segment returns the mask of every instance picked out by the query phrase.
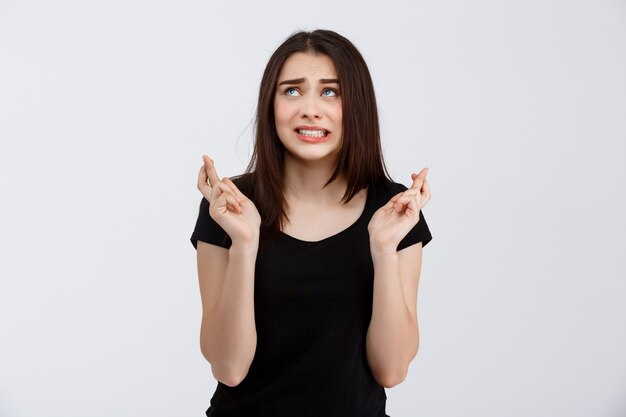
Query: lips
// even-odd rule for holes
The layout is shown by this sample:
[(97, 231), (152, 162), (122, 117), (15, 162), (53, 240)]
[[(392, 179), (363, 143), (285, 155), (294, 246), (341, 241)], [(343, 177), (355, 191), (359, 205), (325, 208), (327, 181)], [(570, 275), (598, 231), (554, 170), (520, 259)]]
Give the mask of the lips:
[(330, 137), (330, 132), (326, 130), (322, 129), (295, 129), (296, 135), (301, 141), (309, 143), (315, 143), (326, 142)]
[(321, 128), (316, 128), (314, 129), (298, 127), (300, 128), (295, 129), (296, 134), (300, 137), (312, 138), (318, 140), (324, 138), (328, 136), (330, 132), (326, 130)]
[(321, 127), (305, 126), (299, 126), (293, 130), (303, 136), (306, 136), (313, 137), (317, 138), (325, 136), (329, 133), (331, 133), (329, 131)]

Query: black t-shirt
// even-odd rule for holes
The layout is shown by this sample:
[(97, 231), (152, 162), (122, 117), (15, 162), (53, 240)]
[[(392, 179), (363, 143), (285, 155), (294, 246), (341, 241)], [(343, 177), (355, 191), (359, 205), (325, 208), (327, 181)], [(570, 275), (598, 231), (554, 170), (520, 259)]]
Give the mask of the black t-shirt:
[[(255, 266), (254, 303), (257, 344), (255, 355), (247, 375), (239, 385), (230, 387), (219, 382), (205, 415), (216, 417), (351, 417), (385, 417), (386, 392), (373, 377), (366, 358), (366, 335), (372, 312), (374, 271), (370, 250), (367, 226), (374, 212), (398, 193), (407, 189), (404, 185), (388, 181), (386, 185), (368, 190), (365, 208), (357, 221), (337, 234), (315, 242), (300, 240), (281, 232), (272, 248), (258, 254)], [(197, 223), (190, 240), (197, 249), (197, 239), (229, 249), (231, 240), (221, 227), (209, 216), (209, 202), (202, 197)], [(398, 245), (397, 251), (419, 242), (424, 246), (433, 238), (421, 211), (419, 222)], [(233, 181), (243, 193), (254, 201), (240, 177)]]

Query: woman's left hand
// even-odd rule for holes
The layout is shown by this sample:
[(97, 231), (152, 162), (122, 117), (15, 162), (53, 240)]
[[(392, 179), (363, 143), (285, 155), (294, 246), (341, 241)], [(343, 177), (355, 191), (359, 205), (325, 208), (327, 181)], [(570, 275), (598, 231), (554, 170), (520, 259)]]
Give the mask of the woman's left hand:
[(368, 230), (370, 238), (370, 245), (373, 251), (381, 253), (391, 253), (395, 254), (397, 246), (400, 242), (419, 221), (419, 212), (428, 202), (431, 196), (430, 189), (426, 177), (429, 168), (424, 168), (417, 175), (413, 173), (411, 176), (413, 182), (412, 186), (403, 192), (397, 194), (386, 204), (377, 210), (372, 217), (368, 225)]

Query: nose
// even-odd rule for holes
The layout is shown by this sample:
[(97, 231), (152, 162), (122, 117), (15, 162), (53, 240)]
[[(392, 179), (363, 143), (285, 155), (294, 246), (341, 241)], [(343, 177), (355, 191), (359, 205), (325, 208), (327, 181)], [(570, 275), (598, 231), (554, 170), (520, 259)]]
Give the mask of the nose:
[(303, 100), (302, 114), (301, 117), (303, 118), (318, 119), (322, 117), (322, 114), (317, 97), (313, 97), (309, 96)]

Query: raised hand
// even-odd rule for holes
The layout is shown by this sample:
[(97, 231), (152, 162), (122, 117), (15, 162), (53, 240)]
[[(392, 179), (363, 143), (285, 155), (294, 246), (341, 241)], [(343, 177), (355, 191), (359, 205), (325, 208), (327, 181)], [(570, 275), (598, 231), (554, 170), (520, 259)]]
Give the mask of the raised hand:
[(411, 187), (391, 198), (389, 202), (377, 210), (372, 217), (368, 225), (368, 229), (370, 237), (370, 247), (377, 252), (384, 253), (396, 253), (397, 246), (400, 242), (419, 221), (419, 212), (427, 203), (431, 198), (430, 188), (426, 179), (428, 168), (423, 168), (418, 175), (414, 173), (411, 176), (413, 183)]
[(203, 164), (200, 169), (197, 186), (199, 190), (210, 203), (209, 214), (224, 230), (230, 237), (233, 242), (250, 243), (259, 237), (261, 218), (257, 209), (253, 202), (243, 194), (229, 178), (225, 176), (220, 182), (213, 160), (203, 154)]

